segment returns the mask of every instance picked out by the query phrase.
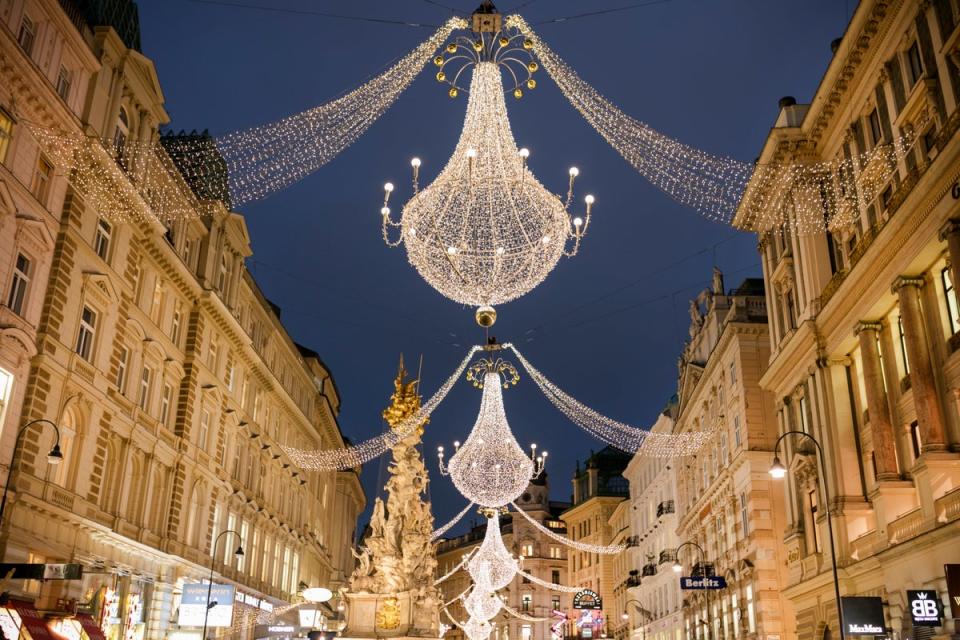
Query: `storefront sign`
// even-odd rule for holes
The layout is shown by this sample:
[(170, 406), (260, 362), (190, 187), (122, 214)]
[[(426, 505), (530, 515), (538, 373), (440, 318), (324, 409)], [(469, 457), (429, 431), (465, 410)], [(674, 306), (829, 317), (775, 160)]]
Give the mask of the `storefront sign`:
[(0, 563), (0, 575), (6, 576), (12, 571), (13, 575), (9, 577), (15, 579), (54, 580), (78, 580), (82, 578), (82, 565), (70, 563), (66, 564), (14, 563)]
[(717, 590), (726, 588), (727, 584), (724, 577), (720, 576), (694, 577), (692, 576), (682, 576), (680, 579), (680, 588), (683, 590)]
[[(232, 623), (232, 616), (235, 590), (233, 585), (226, 585), (194, 583), (183, 585), (178, 622), (179, 626), (203, 626), (205, 615), (207, 627), (230, 627)], [(209, 601), (212, 606), (207, 610), (207, 603), (208, 587), (210, 591)]]
[(254, 628), (254, 638), (283, 637), (288, 637), (296, 635), (297, 631), (294, 625), (276, 624), (274, 625), (256, 625)]
[(913, 626), (925, 626), (938, 627), (941, 623), (941, 617), (940, 604), (936, 590), (907, 590), (907, 599)]
[(885, 622), (882, 601), (879, 597), (848, 597), (840, 598), (847, 635), (885, 635)]
[(956, 619), (960, 618), (960, 564), (946, 564), (944, 566), (947, 585), (949, 603), (951, 607), (952, 617)]
[(578, 610), (583, 609), (593, 610), (602, 609), (602, 601), (600, 596), (595, 591), (588, 589), (583, 589), (575, 594), (573, 598), (573, 608)]

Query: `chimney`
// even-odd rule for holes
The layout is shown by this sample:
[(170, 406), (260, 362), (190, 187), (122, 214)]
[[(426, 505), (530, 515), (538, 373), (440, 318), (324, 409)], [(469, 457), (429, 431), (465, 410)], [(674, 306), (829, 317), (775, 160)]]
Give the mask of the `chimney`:
[(775, 126), (777, 128), (791, 128), (800, 127), (810, 105), (799, 105), (793, 96), (784, 96), (778, 101), (779, 113)]

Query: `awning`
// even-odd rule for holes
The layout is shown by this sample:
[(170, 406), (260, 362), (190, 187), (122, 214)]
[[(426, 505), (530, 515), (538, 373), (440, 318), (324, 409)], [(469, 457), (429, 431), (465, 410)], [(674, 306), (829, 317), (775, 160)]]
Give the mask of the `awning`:
[(93, 618), (90, 615), (78, 613), (75, 617), (76, 619), (81, 625), (89, 640), (106, 640), (103, 631)]
[(32, 640), (54, 640), (54, 636), (51, 633), (47, 625), (46, 621), (34, 607), (31, 603), (15, 600), (11, 600), (8, 606), (15, 609), (21, 618), (22, 625), (28, 632)]

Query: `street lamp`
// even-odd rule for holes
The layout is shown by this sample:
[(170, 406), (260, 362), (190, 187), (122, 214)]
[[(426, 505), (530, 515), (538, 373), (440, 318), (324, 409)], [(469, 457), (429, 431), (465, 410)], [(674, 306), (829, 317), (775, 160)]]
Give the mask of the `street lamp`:
[(786, 474), (786, 469), (778, 457), (780, 443), (786, 436), (795, 435), (807, 438), (815, 445), (821, 469), (820, 477), (823, 487), (830, 545), (831, 564), (840, 631), (840, 640), (845, 640), (845, 631), (837, 565), (832, 520), (832, 510), (830, 506), (830, 498), (825, 458), (823, 450), (818, 440), (811, 435), (802, 431), (792, 430), (784, 433), (777, 439), (774, 449), (774, 458), (768, 473), (775, 479), (782, 479)]
[[(653, 613), (643, 607), (639, 600), (635, 599), (630, 599), (624, 604), (627, 608), (631, 603), (635, 603), (637, 611), (643, 616), (645, 617), (648, 622), (653, 620)], [(628, 621), (630, 617), (628, 612), (625, 610), (621, 616), (624, 621)], [(645, 628), (645, 624), (641, 624), (642, 636), (645, 640), (646, 635)]]
[(10, 478), (13, 472), (16, 455), (19, 448), (21, 438), (28, 429), (32, 426), (39, 423), (49, 424), (54, 429), (55, 435), (55, 443), (47, 455), (47, 460), (48, 464), (56, 466), (63, 461), (63, 455), (59, 447), (60, 436), (59, 429), (55, 423), (46, 419), (36, 419), (22, 426), (17, 434), (15, 440), (10, 464), (8, 468), (8, 475), (0, 502), (0, 523), (2, 523), (10, 482)]
[(315, 603), (321, 603), (329, 601), (332, 598), (333, 594), (331, 590), (323, 587), (310, 587), (303, 590), (301, 594), (304, 599), (308, 602)]
[[(680, 556), (680, 550), (688, 546), (695, 548), (699, 553), (701, 568), (704, 578), (706, 578), (706, 564), (705, 551), (697, 542), (688, 541), (679, 545), (675, 550), (675, 560), (672, 566), (674, 573), (681, 574), (683, 567), (679, 560)], [(709, 601), (709, 589), (704, 588), (704, 595), (708, 628), (707, 637), (712, 639), (713, 631)]]
[(242, 538), (238, 532), (231, 529), (227, 529), (220, 533), (215, 539), (212, 547), (210, 569), (208, 584), (208, 589), (201, 640), (206, 640), (206, 634), (208, 622), (208, 617), (210, 609), (218, 603), (211, 603), (211, 597), (214, 569), (214, 565), (217, 558), (217, 547), (221, 537), (229, 533), (236, 535), (241, 541), (235, 552), (235, 556), (241, 557), (245, 554), (242, 548)]

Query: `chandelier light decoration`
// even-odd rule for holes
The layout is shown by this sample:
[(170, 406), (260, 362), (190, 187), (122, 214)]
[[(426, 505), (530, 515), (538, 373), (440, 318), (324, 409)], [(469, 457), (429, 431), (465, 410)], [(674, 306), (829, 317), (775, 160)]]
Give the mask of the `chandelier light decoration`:
[(389, 202), (394, 185), (387, 182), (381, 212), (384, 241), (391, 246), (405, 245), (409, 261), (432, 287), (451, 300), (479, 308), (478, 323), (489, 327), (497, 317), (491, 307), (520, 297), (542, 282), (563, 255), (575, 256), (591, 219), (593, 196), (587, 196), (583, 216), (568, 213), (578, 169), (570, 168), (566, 198), (562, 199), (546, 190), (528, 168), (529, 150), (517, 148), (507, 115), (500, 63), (485, 59), (472, 65), (473, 73), (463, 131), (450, 161), (427, 188), (418, 189), (420, 159), (412, 159), (414, 196), (404, 206), (399, 222), (392, 220)]
[(505, 375), (516, 376), (516, 370), (508, 363), (483, 359), (471, 369), (484, 369), (482, 385), (481, 407), (476, 422), (462, 447), (459, 442), (454, 442), (455, 452), (445, 466), (444, 461), (444, 447), (437, 447), (441, 474), (449, 476), (460, 493), (472, 502), (484, 507), (495, 508), (508, 504), (524, 492), (531, 480), (539, 477), (543, 470), (547, 453), (536, 454), (536, 445), (531, 445), (531, 452), (528, 456), (518, 444), (508, 424), (503, 403), (502, 388), (508, 385)]
[(508, 551), (503, 542), (500, 531), (498, 509), (487, 509), (485, 513), (487, 521), (483, 540), (479, 548), (470, 559), (467, 566), (468, 571), (474, 584), (482, 583), (492, 591), (496, 591), (509, 585), (519, 570), (516, 558)]
[(524, 34), (544, 68), (568, 100), (587, 122), (647, 180), (674, 199), (713, 220), (736, 224), (739, 228), (752, 231), (785, 230), (807, 233), (841, 229), (850, 224), (861, 208), (868, 206), (888, 184), (898, 164), (911, 151), (927, 121), (917, 123), (903, 135), (869, 150), (831, 161), (811, 163), (791, 162), (758, 165), (708, 153), (670, 138), (624, 113), (585, 81), (545, 43), (519, 14), (506, 17), (506, 25)]
[(627, 548), (627, 544), (603, 545), (598, 545), (590, 544), (575, 540), (558, 534), (552, 531), (531, 516), (514, 502), (510, 503), (516, 511), (533, 526), (537, 530), (551, 539), (561, 543), (571, 548), (590, 553), (609, 555), (614, 555), (619, 553)]
[(443, 400), (466, 369), (474, 355), (482, 348), (476, 345), (468, 353), (453, 373), (429, 400), (425, 402), (417, 413), (398, 424), (396, 429), (389, 429), (384, 433), (354, 446), (335, 449), (307, 450), (290, 447), (282, 447), (285, 452), (301, 469), (310, 470), (330, 471), (351, 469), (381, 455), (419, 428)]
[(467, 622), (460, 626), (469, 640), (487, 640), (493, 628), (488, 621), (480, 620), (470, 617)]

